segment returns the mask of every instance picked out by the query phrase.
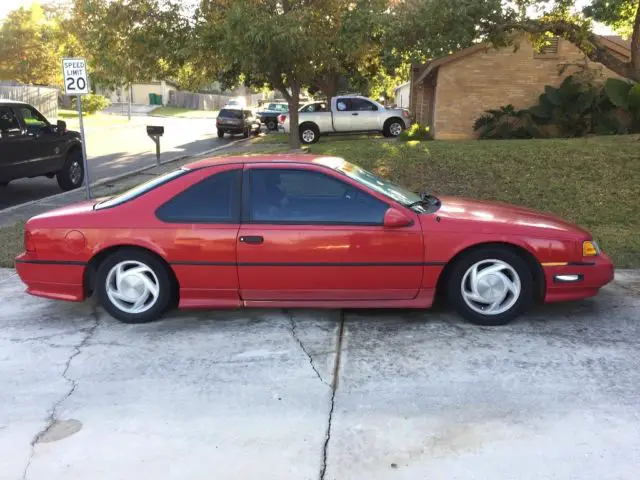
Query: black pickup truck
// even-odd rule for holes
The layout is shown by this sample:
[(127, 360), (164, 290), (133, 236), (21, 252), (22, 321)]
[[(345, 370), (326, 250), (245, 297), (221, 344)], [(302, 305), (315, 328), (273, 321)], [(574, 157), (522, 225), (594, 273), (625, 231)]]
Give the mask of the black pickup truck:
[(55, 176), (60, 187), (66, 191), (81, 187), (84, 177), (84, 166), (82, 158), (82, 146), (79, 132), (67, 131), (65, 122), (59, 121), (54, 126), (39, 112), (32, 106), (26, 103), (0, 99), (0, 187), (6, 186), (12, 180), (42, 176), (51, 178)]
[(257, 115), (261, 123), (266, 125), (268, 130), (278, 130), (278, 116), (289, 111), (287, 102), (273, 102), (271, 103), (267, 103), (263, 105), (264, 110), (260, 111)]

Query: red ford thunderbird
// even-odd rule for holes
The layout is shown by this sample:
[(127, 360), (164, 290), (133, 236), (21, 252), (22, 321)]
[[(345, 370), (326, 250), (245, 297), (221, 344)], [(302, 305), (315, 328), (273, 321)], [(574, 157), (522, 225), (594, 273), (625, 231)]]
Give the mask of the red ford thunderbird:
[(156, 178), (115, 197), (81, 203), (33, 217), (25, 227), (25, 252), (16, 259), (16, 268), (30, 294), (50, 298), (80, 302), (93, 293), (112, 316), (128, 324), (154, 320), (172, 305), (187, 308), (281, 307), (342, 308), (429, 308), (437, 292), (445, 293), (453, 307), (471, 322), (484, 325), (507, 324), (534, 301), (552, 302), (580, 299), (594, 295), (613, 278), (614, 266), (586, 231), (553, 216), (510, 205), (413, 193), (339, 158), (304, 155), (275, 155), (200, 161)]

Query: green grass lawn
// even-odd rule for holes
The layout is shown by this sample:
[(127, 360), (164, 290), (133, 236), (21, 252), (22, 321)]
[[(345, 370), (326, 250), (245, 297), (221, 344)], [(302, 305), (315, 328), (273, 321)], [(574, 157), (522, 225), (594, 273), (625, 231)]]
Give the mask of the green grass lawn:
[[(91, 115), (83, 114), (83, 120), (85, 127), (120, 125), (126, 124), (129, 122), (127, 118), (122, 116), (106, 114), (99, 112)], [(76, 110), (72, 110), (58, 109), (58, 119), (66, 122), (68, 127), (68, 128), (76, 130), (79, 128), (79, 118)]]
[(194, 110), (185, 108), (171, 107), (168, 106), (164, 107), (160, 107), (153, 110), (149, 115), (154, 116), (168, 116), (180, 118), (216, 118), (218, 114), (218, 111), (214, 111)]

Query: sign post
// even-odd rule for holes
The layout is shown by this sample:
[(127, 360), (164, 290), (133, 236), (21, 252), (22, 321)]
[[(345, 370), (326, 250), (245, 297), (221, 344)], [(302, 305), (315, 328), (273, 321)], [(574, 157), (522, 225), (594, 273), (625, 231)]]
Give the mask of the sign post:
[(63, 75), (65, 90), (65, 94), (69, 96), (76, 96), (77, 109), (79, 117), (82, 151), (84, 170), (84, 177), (87, 199), (91, 199), (89, 171), (86, 149), (86, 143), (83, 120), (81, 96), (90, 93), (86, 65), (86, 60), (83, 58), (62, 58), (62, 65)]

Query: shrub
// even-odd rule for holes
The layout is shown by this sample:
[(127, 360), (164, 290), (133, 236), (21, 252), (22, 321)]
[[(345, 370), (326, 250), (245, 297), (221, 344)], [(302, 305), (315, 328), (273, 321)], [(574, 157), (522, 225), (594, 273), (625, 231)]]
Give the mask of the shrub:
[(430, 131), (430, 126), (421, 126), (418, 122), (412, 124), (409, 128), (401, 133), (399, 137), (399, 141), (412, 141), (433, 140), (433, 136)]
[(481, 139), (522, 139), (539, 138), (541, 134), (530, 114), (527, 110), (516, 110), (514, 106), (510, 104), (501, 107), (498, 109), (486, 110), (485, 114), (477, 119), (474, 124), (474, 131), (478, 132)]
[[(111, 104), (110, 100), (105, 97), (101, 95), (93, 94), (82, 95), (82, 105), (83, 113), (89, 115), (93, 114), (107, 107)], [(73, 104), (73, 109), (77, 108), (77, 97), (74, 97), (72, 102)]]

